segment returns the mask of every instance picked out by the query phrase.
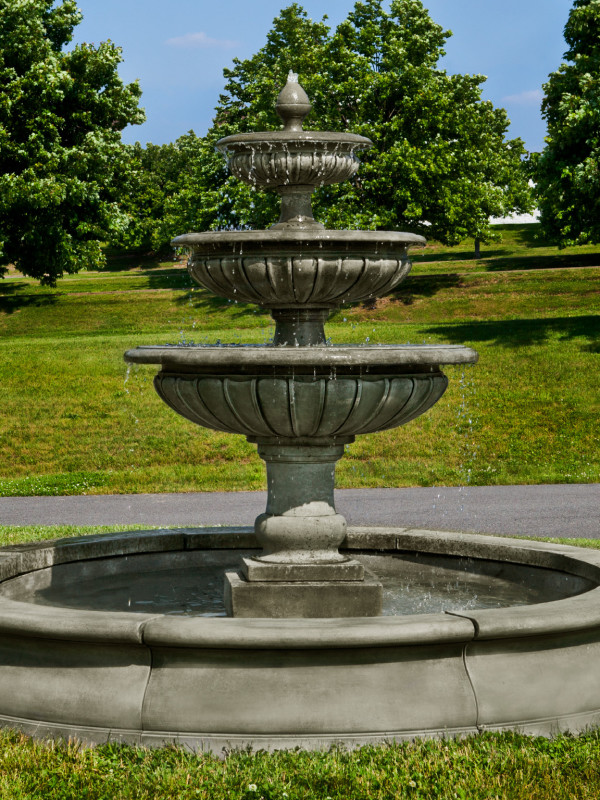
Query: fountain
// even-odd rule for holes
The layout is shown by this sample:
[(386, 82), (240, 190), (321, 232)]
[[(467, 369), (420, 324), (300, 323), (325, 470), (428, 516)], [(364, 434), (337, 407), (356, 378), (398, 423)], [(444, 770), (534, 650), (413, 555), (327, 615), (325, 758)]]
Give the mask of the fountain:
[(467, 346), (372, 346), (327, 345), (323, 325), (332, 308), (391, 292), (409, 272), (408, 249), (425, 245), (422, 237), (400, 232), (327, 230), (312, 217), (311, 194), (316, 186), (350, 179), (358, 167), (356, 153), (371, 146), (368, 139), (353, 134), (306, 131), (301, 126), (311, 104), (293, 73), (276, 101), (283, 131), (232, 135), (218, 142), (233, 175), (260, 188), (277, 190), (282, 199), (280, 220), (268, 230), (194, 233), (176, 237), (174, 244), (190, 249), (189, 270), (197, 282), (221, 296), (269, 308), (277, 326), (272, 346), (141, 346), (125, 353), (127, 362), (160, 365), (154, 384), (159, 395), (175, 412), (204, 427), (246, 435), (267, 464), (268, 506), (251, 528), (201, 528), (105, 535), (0, 549), (0, 722), (40, 736), (73, 736), (87, 742), (114, 740), (155, 746), (170, 742), (219, 751), (225, 747), (323, 747), (511, 728), (534, 733), (581, 729), (600, 720), (600, 552), (528, 541), (402, 528), (377, 528), (349, 528), (334, 506), (334, 466), (356, 435), (399, 426), (426, 412), (446, 391), (442, 365), (473, 363), (478, 355)]
[(334, 466), (355, 435), (400, 426), (428, 410), (441, 396), (448, 385), (439, 364), (475, 362), (477, 353), (465, 347), (372, 347), (326, 346), (324, 321), (339, 304), (374, 298), (395, 288), (409, 272), (408, 249), (426, 243), (422, 237), (398, 232), (325, 230), (312, 216), (311, 195), (316, 185), (337, 183), (353, 176), (359, 166), (355, 153), (371, 146), (370, 140), (355, 134), (306, 131), (301, 126), (312, 105), (292, 72), (277, 100), (276, 109), (285, 126), (281, 131), (233, 135), (220, 140), (216, 146), (226, 155), (232, 175), (261, 189), (276, 189), (282, 197), (280, 220), (268, 230), (179, 235), (172, 244), (190, 249), (189, 271), (199, 284), (225, 297), (258, 304), (270, 310), (276, 324), (273, 346), (231, 348), (190, 347), (138, 348), (125, 354), (128, 362), (161, 364), (155, 383), (158, 394), (171, 408), (195, 423), (218, 430), (246, 434), (267, 464), (268, 496), (266, 512), (255, 521), (255, 532), (263, 553), (241, 561), (241, 570), (226, 574), (226, 606), (231, 617), (356, 617), (380, 614), (383, 586), (356, 560), (338, 551), (346, 535), (346, 522), (334, 507)]

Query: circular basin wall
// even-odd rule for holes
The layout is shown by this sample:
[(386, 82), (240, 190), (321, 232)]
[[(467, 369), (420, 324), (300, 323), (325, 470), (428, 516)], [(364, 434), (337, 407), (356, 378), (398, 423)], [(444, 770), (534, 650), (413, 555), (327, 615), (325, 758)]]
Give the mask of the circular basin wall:
[(401, 529), (350, 529), (344, 546), (382, 580), (387, 595), (385, 617), (352, 619), (235, 619), (224, 617), (219, 592), (222, 572), (257, 546), (250, 528), (215, 528), (102, 535), (0, 549), (0, 723), (41, 736), (71, 736), (92, 743), (114, 740), (150, 745), (177, 742), (197, 749), (315, 747), (470, 733), (488, 729), (517, 729), (531, 734), (581, 730), (600, 721), (600, 552), (578, 548), (502, 538)]

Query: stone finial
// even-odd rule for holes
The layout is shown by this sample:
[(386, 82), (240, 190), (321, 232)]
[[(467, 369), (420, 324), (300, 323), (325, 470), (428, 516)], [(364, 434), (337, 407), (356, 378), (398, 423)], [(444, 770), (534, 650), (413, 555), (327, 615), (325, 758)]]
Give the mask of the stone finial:
[(278, 114), (284, 123), (284, 131), (301, 131), (303, 121), (310, 111), (312, 106), (306, 93), (298, 82), (298, 75), (290, 70), (286, 84), (279, 94), (277, 100), (275, 108)]

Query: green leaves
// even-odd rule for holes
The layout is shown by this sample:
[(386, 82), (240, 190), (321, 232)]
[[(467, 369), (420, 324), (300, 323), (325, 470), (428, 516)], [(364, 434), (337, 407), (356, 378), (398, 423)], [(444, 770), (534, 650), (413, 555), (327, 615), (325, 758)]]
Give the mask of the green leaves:
[(63, 51), (81, 17), (74, 0), (65, 0), (55, 8), (53, 0), (0, 0), (0, 239), (4, 244), (0, 259), (0, 275), (11, 262), (23, 273), (52, 286), (64, 272), (74, 273), (83, 267), (98, 267), (103, 261), (100, 244), (124, 219), (114, 203), (128, 176), (126, 152), (120, 140), (120, 132), (126, 125), (143, 122), (144, 114), (138, 107), (140, 92), (137, 84), (124, 85), (116, 72), (122, 53), (114, 44), (79, 45), (70, 51)]
[(355, 132), (371, 138), (375, 147), (361, 156), (362, 168), (353, 180), (340, 185), (318, 188), (313, 199), (314, 214), (329, 228), (406, 229), (452, 244), (470, 236), (486, 241), (493, 237), (488, 217), (531, 208), (531, 195), (521, 161), (524, 151), (521, 140), (505, 140), (508, 120), (504, 111), (481, 99), (482, 76), (449, 75), (436, 66), (450, 33), (432, 21), (420, 0), (393, 0), (388, 13), (380, 0), (361, 0), (334, 31), (323, 21), (313, 22), (297, 3), (287, 7), (274, 21), (263, 48), (249, 60), (235, 60), (232, 68), (225, 71), (226, 83), (212, 127), (189, 162), (180, 190), (166, 204), (171, 235), (193, 229), (267, 227), (278, 219), (278, 201), (275, 193), (256, 192), (225, 176), (220, 156), (211, 151), (216, 140), (234, 132), (278, 129), (281, 125), (273, 106), (290, 68), (297, 73), (314, 106), (304, 126), (313, 129)]
[(564, 33), (569, 48), (564, 56), (570, 63), (563, 63), (544, 86), (545, 96), (542, 106), (542, 113), (548, 124), (546, 146), (533, 169), (536, 181), (542, 224), (545, 234), (560, 246), (600, 242), (600, 2), (596, 0), (576, 0), (570, 13)]

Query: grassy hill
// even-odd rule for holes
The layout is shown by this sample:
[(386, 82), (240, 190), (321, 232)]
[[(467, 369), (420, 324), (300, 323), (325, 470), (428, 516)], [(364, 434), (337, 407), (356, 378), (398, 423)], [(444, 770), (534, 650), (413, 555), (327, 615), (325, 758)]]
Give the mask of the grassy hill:
[[(448, 392), (428, 414), (400, 429), (360, 437), (337, 466), (339, 487), (484, 484), (600, 481), (600, 248), (580, 247), (560, 251), (539, 239), (537, 225), (504, 226), (501, 242), (483, 248), (480, 260), (471, 260), (472, 242), (450, 249), (434, 243), (415, 257), (411, 275), (394, 294), (371, 303), (344, 308), (332, 317), (326, 329), (333, 342), (458, 343), (476, 347), (481, 361), (473, 368), (445, 368), (451, 383)], [(270, 316), (256, 307), (231, 303), (193, 286), (182, 262), (113, 253), (106, 271), (65, 277), (55, 289), (44, 288), (14, 273), (0, 283), (0, 445), (0, 494), (52, 494), (251, 489), (265, 488), (264, 465), (244, 438), (197, 428), (164, 406), (152, 389), (153, 366), (128, 370), (121, 357), (126, 349), (141, 344), (268, 341), (273, 332)]]

